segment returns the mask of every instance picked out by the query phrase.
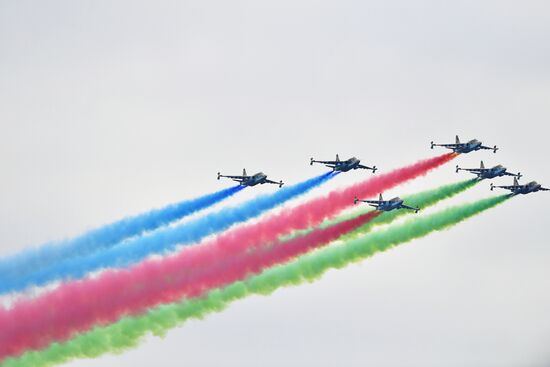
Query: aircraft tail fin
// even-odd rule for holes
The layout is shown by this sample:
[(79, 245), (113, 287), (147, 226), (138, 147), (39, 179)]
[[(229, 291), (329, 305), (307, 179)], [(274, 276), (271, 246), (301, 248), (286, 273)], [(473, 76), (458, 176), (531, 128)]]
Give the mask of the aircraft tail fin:
[(246, 169), (244, 167), (243, 169), (243, 176), (246, 177), (247, 177)]
[(514, 177), (514, 186), (518, 186), (519, 184), (518, 179), (517, 181), (517, 177)]
[(336, 162), (340, 162), (339, 156), (340, 155), (336, 154)]
[(458, 135), (456, 135), (455, 140), (456, 144), (460, 144), (460, 141)]
[(484, 163), (482, 160), (480, 163), (480, 168), (483, 169), (485, 168)]
[(381, 192), (379, 195), (379, 201), (383, 201), (383, 197)]

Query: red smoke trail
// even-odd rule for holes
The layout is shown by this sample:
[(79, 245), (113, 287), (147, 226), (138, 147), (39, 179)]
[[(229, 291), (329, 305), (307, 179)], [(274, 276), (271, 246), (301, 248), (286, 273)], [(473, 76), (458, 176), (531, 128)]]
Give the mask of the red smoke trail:
[[(353, 203), (353, 196), (370, 197), (411, 179), (420, 176), (454, 158), (455, 154), (451, 153), (422, 161), (417, 163), (370, 179), (342, 190), (336, 190), (324, 197), (318, 198), (268, 217), (256, 224), (241, 226), (220, 235), (212, 241), (181, 252), (182, 259), (188, 259), (182, 262), (179, 256), (159, 260), (160, 266), (148, 266), (149, 262), (137, 266), (131, 270), (119, 272), (106, 272), (94, 282), (85, 280), (66, 284), (51, 293), (34, 300), (21, 301), (8, 311), (0, 309), (0, 359), (10, 355), (18, 354), (29, 348), (40, 348), (46, 346), (53, 340), (66, 340), (76, 331), (68, 325), (80, 325), (76, 330), (85, 330), (97, 323), (105, 323), (114, 321), (111, 317), (105, 317), (100, 311), (110, 307), (114, 309), (120, 298), (127, 293), (137, 296), (145, 284), (155, 284), (161, 292), (166, 284), (177, 283), (179, 278), (173, 275), (183, 269), (184, 273), (193, 276), (199, 276), (209, 267), (204, 265), (200, 266), (193, 260), (199, 257), (205, 261), (229, 264), (240, 259), (234, 255), (253, 246), (274, 240), (281, 235), (295, 229), (305, 228), (319, 223), (324, 219), (337, 213)], [(127, 272), (134, 274), (118, 283), (119, 276)], [(120, 314), (135, 312), (133, 308), (127, 306)], [(92, 316), (82, 323), (82, 315), (85, 311)], [(161, 303), (175, 301), (171, 296), (165, 296)], [(131, 304), (140, 304), (130, 296), (127, 300)], [(155, 279), (165, 279), (162, 283), (149, 282)]]

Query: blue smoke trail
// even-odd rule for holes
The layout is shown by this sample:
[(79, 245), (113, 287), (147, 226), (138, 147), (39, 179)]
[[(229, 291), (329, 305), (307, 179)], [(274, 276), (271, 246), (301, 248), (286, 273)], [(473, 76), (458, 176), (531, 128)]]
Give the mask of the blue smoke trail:
[(0, 260), (0, 278), (2, 283), (24, 276), (59, 261), (65, 261), (70, 258), (87, 255), (102, 249), (108, 248), (128, 238), (140, 235), (147, 231), (153, 230), (176, 221), (215, 204), (233, 195), (241, 190), (244, 186), (234, 186), (195, 199), (187, 200), (134, 216), (126, 218), (90, 231), (72, 239), (47, 244)]
[(209, 235), (226, 229), (232, 225), (256, 217), (264, 212), (300, 195), (305, 193), (334, 176), (333, 172), (329, 172), (294, 185), (283, 188), (274, 193), (259, 196), (235, 207), (228, 207), (174, 227), (163, 228), (140, 237), (130, 239), (104, 251), (98, 252), (86, 257), (74, 258), (39, 271), (28, 276), (0, 283), (0, 293), (15, 291), (20, 291), (30, 286), (41, 286), (53, 281), (60, 280), (79, 279), (94, 271), (109, 267), (127, 267), (138, 262), (148, 256), (154, 254), (161, 254), (174, 249), (177, 245), (194, 243)]

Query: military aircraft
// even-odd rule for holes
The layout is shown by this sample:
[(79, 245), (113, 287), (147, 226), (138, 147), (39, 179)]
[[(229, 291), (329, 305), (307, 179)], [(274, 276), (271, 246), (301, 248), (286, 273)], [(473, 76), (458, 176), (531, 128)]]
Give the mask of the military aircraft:
[(276, 184), (282, 187), (284, 183), (281, 181), (277, 182), (273, 181), (267, 179), (267, 175), (262, 172), (257, 173), (251, 176), (248, 176), (245, 169), (243, 169), (243, 174), (240, 176), (221, 175), (218, 171), (217, 178), (218, 180), (223, 177), (232, 179), (234, 181), (238, 182), (242, 186), (254, 186), (259, 184), (263, 184), (267, 183), (272, 184)]
[(371, 167), (365, 166), (360, 164), (360, 160), (355, 157), (342, 161), (339, 159), (339, 155), (337, 153), (335, 161), (318, 161), (311, 157), (310, 164), (311, 166), (314, 163), (320, 163), (325, 165), (330, 168), (334, 171), (346, 172), (350, 170), (361, 169), (365, 169), (372, 170), (374, 174), (378, 168), (375, 166)]
[(534, 181), (528, 183), (524, 185), (519, 185), (517, 178), (514, 178), (513, 185), (509, 186), (496, 186), (491, 183), (491, 191), (495, 188), (501, 188), (512, 191), (512, 195), (523, 194), (528, 194), (533, 192), (542, 191), (550, 191), (550, 189), (544, 188), (541, 185)]
[(475, 139), (471, 140), (466, 143), (461, 143), (459, 138), (460, 137), (456, 136), (455, 144), (435, 144), (432, 140), (431, 145), (432, 150), (435, 146), (439, 146), (447, 148), (452, 150), (456, 153), (468, 153), (479, 150), (483, 149), (488, 150), (493, 150), (494, 154), (498, 150), (497, 146), (491, 147), (483, 146), (479, 140)]
[(460, 168), (457, 164), (456, 169), (457, 174), (460, 170), (469, 172), (477, 175), (478, 180), (491, 179), (496, 177), (509, 176), (516, 176), (519, 180), (522, 176), (521, 173), (514, 174), (506, 171), (508, 170), (500, 164), (491, 168), (485, 168), (483, 161), (480, 162), (480, 168), (473, 168), (469, 169), (465, 168)]
[(354, 204), (357, 204), (357, 202), (364, 202), (376, 208), (376, 210), (383, 211), (391, 211), (397, 209), (407, 209), (414, 210), (416, 214), (421, 208), (416, 208), (403, 204), (403, 200), (398, 197), (396, 197), (390, 200), (383, 200), (382, 194), (379, 195), (379, 200), (361, 200), (356, 197), (354, 199)]

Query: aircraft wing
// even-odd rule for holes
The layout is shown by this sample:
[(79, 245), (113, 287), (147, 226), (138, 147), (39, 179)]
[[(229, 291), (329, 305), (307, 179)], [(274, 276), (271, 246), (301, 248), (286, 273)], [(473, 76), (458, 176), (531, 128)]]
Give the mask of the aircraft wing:
[(449, 148), (456, 148), (463, 145), (462, 143), (458, 144), (454, 143), (452, 144), (434, 144), (434, 146), (439, 146)]
[(387, 202), (388, 201), (380, 200), (362, 200), (362, 201), (367, 203), (370, 204), (382, 204)]
[(504, 172), (504, 175), (510, 176), (514, 176), (520, 178), (521, 176), (521, 174), (517, 173), (519, 174), (515, 174), (510, 172)]
[(496, 145), (492, 147), (483, 146), (483, 144), (480, 148), (480, 149), (489, 150), (493, 150), (493, 151), (495, 154), (498, 149)]
[(412, 207), (404, 204), (402, 204), (401, 207), (405, 209), (408, 209), (417, 211), (419, 208)]
[(315, 160), (312, 162), (317, 163), (318, 163), (330, 165), (335, 165), (340, 162), (334, 161), (319, 161)]
[(500, 188), (504, 189), (511, 190), (520, 186), (508, 185), (510, 186), (492, 186), (495, 188)]
[(242, 180), (246, 178), (246, 176), (238, 176), (224, 175), (220, 175), (220, 177), (230, 178), (231, 179)]
[(376, 167), (370, 167), (363, 165), (359, 164), (357, 167), (362, 169), (366, 169), (376, 171)]
[(542, 188), (542, 187), (538, 190), (545, 191), (550, 191), (550, 189), (546, 188)]
[(485, 169), (477, 168), (472, 169), (460, 168), (460, 170), (466, 171), (474, 173), (484, 173), (488, 171), (489, 171), (489, 169)]
[(278, 182), (273, 181), (268, 179), (267, 180), (266, 178), (265, 183), (275, 184), (279, 186), (280, 189), (284, 184), (282, 181), (282, 180)]

